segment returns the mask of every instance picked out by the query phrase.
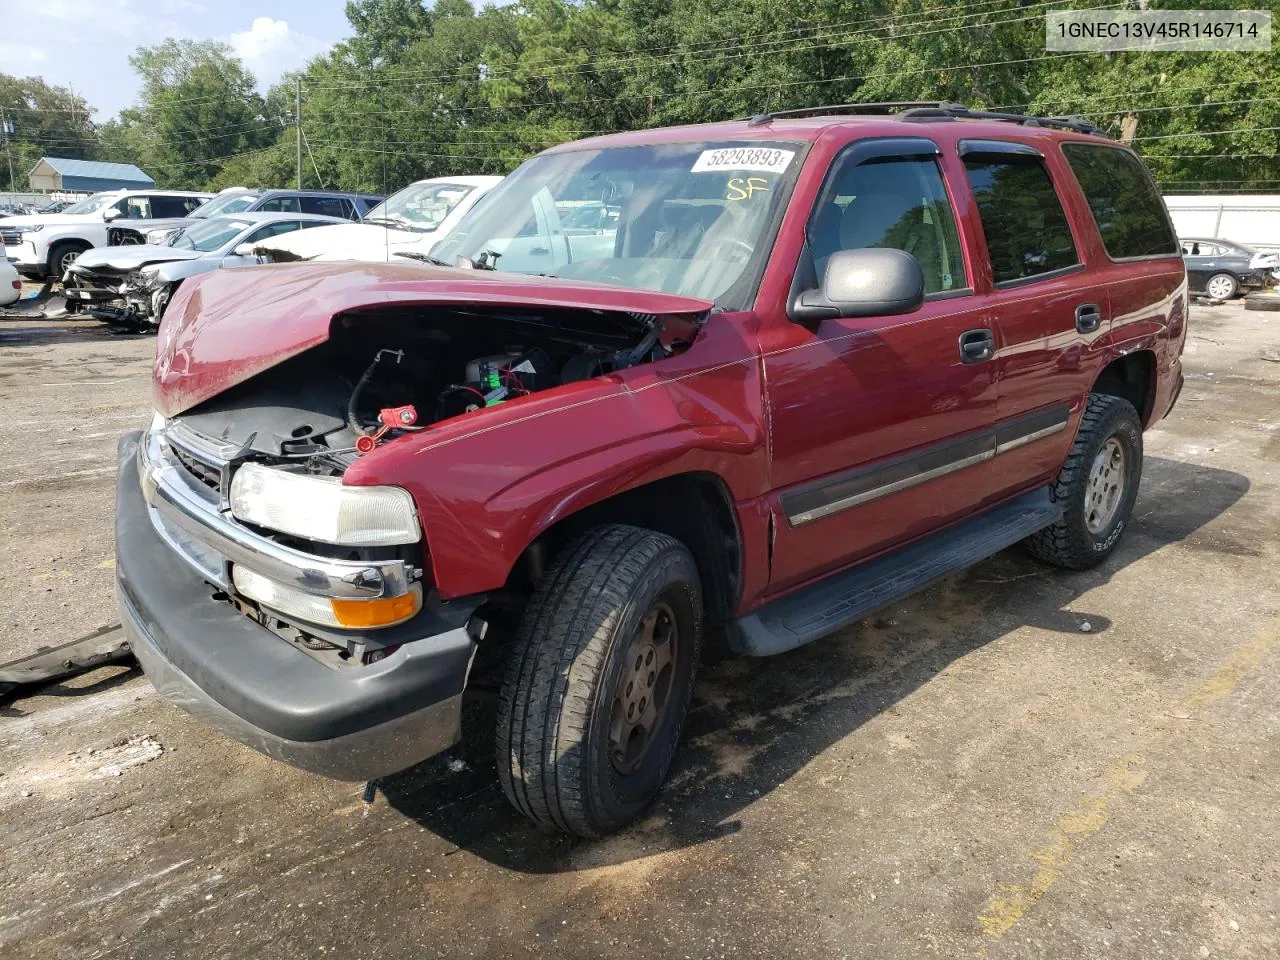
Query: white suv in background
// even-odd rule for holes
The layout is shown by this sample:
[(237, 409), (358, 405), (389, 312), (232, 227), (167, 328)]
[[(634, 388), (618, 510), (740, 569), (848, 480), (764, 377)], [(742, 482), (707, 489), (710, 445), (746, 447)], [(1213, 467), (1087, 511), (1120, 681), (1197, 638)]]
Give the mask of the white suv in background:
[(298, 259), (327, 261), (348, 260), (400, 262), (403, 257), (422, 259), (428, 257), (434, 247), (503, 178), (477, 175), (441, 177), (416, 182), (394, 194), (366, 213), (360, 222), (313, 229), (277, 237), (263, 246), (270, 249), (272, 260)]
[(108, 228), (111, 223), (124, 220), (147, 220), (169, 217), (184, 217), (214, 195), (207, 193), (165, 190), (120, 190), (94, 194), (57, 214), (12, 217), (0, 220), (0, 238), (3, 242), (7, 259), (13, 262), (20, 273), (31, 278), (61, 278), (76, 257), (87, 249), (108, 245)]

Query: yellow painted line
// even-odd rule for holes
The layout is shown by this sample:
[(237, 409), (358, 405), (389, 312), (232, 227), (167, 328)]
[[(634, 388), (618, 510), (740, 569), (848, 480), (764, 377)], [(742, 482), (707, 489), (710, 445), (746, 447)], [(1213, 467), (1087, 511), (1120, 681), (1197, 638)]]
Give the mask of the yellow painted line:
[[(1099, 831), (1106, 825), (1116, 804), (1139, 787), (1146, 778), (1146, 751), (1139, 751), (1109, 768), (1105, 785), (1100, 791), (1085, 799), (1059, 819), (1048, 843), (1027, 855), (1038, 865), (1030, 881), (1020, 884), (1002, 883), (989, 898), (984, 911), (976, 918), (983, 933), (994, 939), (1000, 939), (1037, 903), (1048, 893), (1069, 865), (1079, 844)], [(1183, 701), (1178, 715), (1186, 718), (1229, 695), (1280, 643), (1280, 617), (1275, 622), (1232, 651), (1214, 673)]]

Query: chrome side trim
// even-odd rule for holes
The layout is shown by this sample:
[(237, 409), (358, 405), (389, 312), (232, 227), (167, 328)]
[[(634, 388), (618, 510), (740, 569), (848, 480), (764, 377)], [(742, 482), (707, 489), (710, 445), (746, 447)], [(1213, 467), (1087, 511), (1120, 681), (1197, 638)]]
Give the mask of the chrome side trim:
[[(922, 471), (795, 513), (787, 513), (789, 526), (796, 527), (893, 494), (989, 460), (1065, 430), (1069, 421), (1069, 407), (1062, 405), (1011, 419), (958, 444), (972, 448), (979, 441), (990, 445), (980, 452), (963, 456)], [(933, 458), (957, 444), (956, 440), (948, 442), (868, 471), (872, 474), (889, 471), (911, 461)], [(805, 488), (804, 492), (830, 490), (847, 482), (847, 475)], [(1027, 432), (1002, 439), (1009, 431), (1032, 428)], [(784, 511), (787, 498), (796, 494), (794, 490), (781, 498)]]
[[(229, 563), (240, 564), (281, 584), (312, 595), (343, 599), (371, 599), (404, 595), (410, 588), (409, 567), (401, 560), (367, 562), (337, 560), (310, 554), (282, 545), (252, 531), (217, 510), (214, 505), (191, 489), (183, 479), (183, 471), (170, 463), (159, 438), (149, 431), (138, 444), (139, 472), (143, 494), (157, 531), (184, 561), (204, 577), (227, 589), (230, 582)], [(219, 559), (219, 575), (214, 578), (211, 568)]]
[(1065, 429), (1068, 421), (1064, 421), (1019, 437), (997, 444), (995, 451), (996, 455), (1000, 455), (1061, 431)]
[(799, 526), (870, 501), (910, 488), (931, 480), (992, 459), (995, 455), (995, 446), (981, 453), (955, 461), (883, 486), (874, 488), (802, 513), (789, 517), (789, 523), (793, 526)]

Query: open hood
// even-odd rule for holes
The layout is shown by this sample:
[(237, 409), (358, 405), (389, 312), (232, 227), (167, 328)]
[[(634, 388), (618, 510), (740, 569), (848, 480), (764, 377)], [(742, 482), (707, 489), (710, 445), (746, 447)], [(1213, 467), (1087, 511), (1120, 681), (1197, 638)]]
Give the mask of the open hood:
[[(631, 332), (645, 328), (656, 317), (678, 316), (688, 321), (700, 320), (714, 305), (708, 300), (564, 279), (411, 264), (297, 263), (216, 271), (184, 284), (167, 311), (159, 331), (153, 385), (155, 408), (170, 418), (329, 339), (335, 317), (377, 308), (402, 307), (464, 306), (479, 312), (522, 308), (577, 312), (579, 322)], [(430, 310), (423, 309), (420, 323), (430, 324)]]
[(159, 245), (128, 245), (124, 246), (96, 248), (86, 251), (78, 257), (72, 268), (73, 272), (106, 270), (113, 272), (129, 272), (151, 263), (192, 260), (207, 255), (199, 251)]
[(351, 223), (311, 228), (271, 238), (262, 244), (263, 248), (282, 250), (307, 260), (322, 261), (342, 261), (397, 262), (396, 252), (404, 250), (426, 254), (439, 238), (438, 231), (422, 232), (392, 229), (379, 224), (363, 223)]

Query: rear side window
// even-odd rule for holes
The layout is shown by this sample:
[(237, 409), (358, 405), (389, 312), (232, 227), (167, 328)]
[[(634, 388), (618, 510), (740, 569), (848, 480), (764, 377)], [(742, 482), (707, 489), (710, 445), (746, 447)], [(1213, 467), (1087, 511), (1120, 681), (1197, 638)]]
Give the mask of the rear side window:
[(333, 217), (351, 219), (351, 215), (346, 201), (340, 198), (332, 197), (320, 197), (308, 196), (301, 198), (302, 212), (310, 214), (331, 216)]
[(1065, 155), (1084, 193), (1108, 255), (1114, 259), (1167, 255), (1178, 255), (1178, 245), (1162, 200), (1146, 170), (1136, 156), (1122, 149), (1079, 143), (1063, 144)]
[(151, 201), (152, 217), (163, 218), (179, 218), (184, 217), (199, 204), (198, 200), (191, 201), (195, 198), (189, 198), (169, 196), (152, 196)]
[(1066, 215), (1046, 169), (1038, 157), (1010, 154), (973, 154), (964, 158), (966, 172), (978, 206), (996, 284), (1022, 280), (1076, 265), (1079, 261)]

